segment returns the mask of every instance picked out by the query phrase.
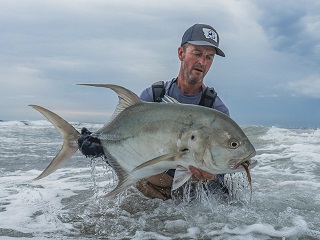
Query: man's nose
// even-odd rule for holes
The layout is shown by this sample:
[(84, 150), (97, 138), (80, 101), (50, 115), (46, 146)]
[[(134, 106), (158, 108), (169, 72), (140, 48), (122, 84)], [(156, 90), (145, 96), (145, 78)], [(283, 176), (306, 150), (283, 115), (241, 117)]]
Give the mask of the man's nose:
[(206, 56), (201, 56), (198, 60), (199, 63), (203, 66), (205, 66), (207, 62), (207, 60)]

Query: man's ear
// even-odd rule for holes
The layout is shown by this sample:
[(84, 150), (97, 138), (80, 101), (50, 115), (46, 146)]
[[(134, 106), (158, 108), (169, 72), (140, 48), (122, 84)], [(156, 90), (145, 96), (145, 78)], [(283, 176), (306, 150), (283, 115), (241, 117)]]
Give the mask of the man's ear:
[(181, 62), (184, 58), (185, 54), (183, 47), (180, 46), (178, 49), (178, 56)]

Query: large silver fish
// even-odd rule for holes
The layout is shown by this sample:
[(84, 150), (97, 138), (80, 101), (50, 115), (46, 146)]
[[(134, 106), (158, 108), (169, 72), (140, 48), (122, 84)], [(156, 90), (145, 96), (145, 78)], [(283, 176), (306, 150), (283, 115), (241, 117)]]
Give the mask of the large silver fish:
[[(153, 103), (141, 101), (137, 95), (124, 87), (108, 84), (81, 84), (83, 85), (110, 88), (118, 94), (119, 102), (114, 113), (109, 122), (93, 134), (100, 140), (109, 163), (114, 169), (119, 180), (116, 188), (105, 196), (114, 196), (140, 179), (154, 175), (179, 166), (174, 178), (172, 190), (176, 189), (185, 183), (192, 175), (188, 167), (191, 165), (213, 174), (233, 173), (240, 171), (246, 171), (250, 182), (251, 181), (249, 169), (256, 165), (257, 161), (251, 159), (256, 153), (253, 146), (238, 124), (221, 112), (201, 106), (176, 103)], [(56, 114), (40, 106), (30, 105), (41, 113), (58, 129), (64, 140), (63, 147), (49, 165), (36, 179), (40, 179), (49, 175), (63, 165), (78, 149), (77, 141), (80, 135), (76, 129)]]

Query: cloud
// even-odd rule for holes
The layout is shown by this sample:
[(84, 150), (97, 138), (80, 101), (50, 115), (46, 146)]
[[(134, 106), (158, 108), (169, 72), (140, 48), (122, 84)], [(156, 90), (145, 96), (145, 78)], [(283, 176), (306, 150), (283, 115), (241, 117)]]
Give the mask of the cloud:
[(294, 82), (290, 82), (287, 88), (290, 91), (294, 94), (300, 96), (305, 96), (315, 98), (320, 98), (320, 75), (312, 75), (305, 78)]
[(39, 89), (48, 87), (42, 77), (43, 72), (41, 70), (25, 65), (18, 65), (12, 66), (5, 65), (0, 68), (2, 75), (1, 73), (0, 83), (1, 87), (2, 97), (10, 96), (11, 97), (16, 97), (20, 95), (29, 95), (35, 89)]
[(320, 26), (320, 3), (316, 0), (307, 0), (303, 2), (298, 1), (286, 0), (282, 1), (272, 0), (270, 1), (258, 1), (254, 4), (261, 10), (261, 15), (258, 20), (262, 27), (264, 28), (270, 43), (277, 51), (293, 53), (303, 56), (308, 56), (320, 61), (319, 52), (319, 46), (320, 34), (319, 30)]
[[(220, 46), (226, 54), (226, 58), (216, 58), (205, 80), (207, 85), (215, 87), (232, 112), (237, 112), (251, 121), (264, 110), (253, 103), (277, 102), (279, 108), (289, 110), (282, 99), (293, 98), (298, 95), (303, 98), (314, 98), (319, 95), (320, 35), (320, 2), (316, 0), (297, 1), (291, 0), (240, 0), (221, 1), (217, 0), (168, 0), (158, 1), (140, 0), (134, 1), (120, 0), (116, 1), (94, 0), (56, 0), (26, 0), (22, 1), (0, 1), (0, 23), (1, 29), (0, 48), (0, 92), (2, 99), (8, 100), (10, 104), (0, 102), (0, 113), (14, 119), (24, 118), (30, 110), (25, 105), (32, 103), (60, 111), (65, 115), (78, 120), (92, 116), (106, 120), (101, 114), (113, 112), (117, 99), (115, 94), (92, 88), (75, 86), (76, 83), (115, 83), (126, 87), (138, 94), (146, 87), (159, 80), (169, 80), (177, 76), (180, 62), (177, 57), (177, 51), (183, 32), (194, 23), (208, 23), (217, 29), (221, 40)], [(35, 113), (34, 118), (40, 117)]]

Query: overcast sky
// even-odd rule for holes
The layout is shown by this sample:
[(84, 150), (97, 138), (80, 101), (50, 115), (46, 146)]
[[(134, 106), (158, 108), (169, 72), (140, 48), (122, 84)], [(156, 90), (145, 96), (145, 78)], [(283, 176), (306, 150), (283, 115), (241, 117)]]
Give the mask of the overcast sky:
[(128, 88), (139, 95), (143, 89), (160, 80), (169, 80), (177, 76), (180, 63), (177, 56), (177, 49), (184, 31), (195, 23), (205, 23), (213, 26), (220, 34), (220, 46), (226, 55), (225, 59), (217, 56), (205, 80), (206, 85), (215, 87), (218, 94), (229, 108), (232, 118), (242, 125), (256, 125), (294, 127), (320, 127), (320, 0), (314, 0), (199, 0), (195, 1), (187, 0), (66, 0), (0, 0), (0, 120), (40, 120), (44, 117), (27, 105), (37, 104), (56, 112), (68, 121), (87, 122), (105, 122), (113, 111), (117, 102), (117, 97), (111, 90), (75, 85), (79, 83), (109, 83), (118, 84)]

